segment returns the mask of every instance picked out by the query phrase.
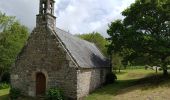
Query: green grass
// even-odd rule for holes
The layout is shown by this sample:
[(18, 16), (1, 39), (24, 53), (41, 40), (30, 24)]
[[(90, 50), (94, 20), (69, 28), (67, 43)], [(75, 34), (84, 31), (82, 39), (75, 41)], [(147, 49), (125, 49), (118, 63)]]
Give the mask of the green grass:
[(9, 100), (8, 93), (9, 95), (9, 89), (3, 89), (1, 90), (0, 91), (0, 100)]
[[(123, 95), (124, 94), (128, 93), (127, 91), (135, 90), (136, 89), (140, 88), (142, 90), (152, 89), (151, 88), (149, 88), (153, 86), (151, 86), (146, 84), (150, 84), (156, 86), (155, 83), (159, 83), (161, 78), (162, 77), (158, 78), (157, 77), (159, 77), (161, 72), (160, 72), (156, 75), (155, 71), (151, 70), (138, 69), (135, 69), (131, 70), (126, 70), (122, 71), (119, 73), (117, 73), (118, 80), (114, 83), (103, 87), (97, 90), (85, 98), (85, 100), (132, 100), (127, 98), (122, 99), (120, 94), (122, 94), (121, 92), (123, 91)], [(141, 87), (141, 85), (143, 85), (142, 88)], [(149, 87), (145, 87), (145, 85), (147, 86)], [(157, 78), (156, 80), (155, 77)], [(116, 99), (114, 98), (117, 97)], [(129, 95), (131, 95), (130, 93)]]
[(155, 71), (154, 70), (150, 70), (138, 69), (126, 69), (128, 70), (123, 70), (119, 73), (117, 72), (116, 74), (118, 78), (118, 81), (123, 80), (137, 79), (145, 77), (152, 74), (155, 74)]

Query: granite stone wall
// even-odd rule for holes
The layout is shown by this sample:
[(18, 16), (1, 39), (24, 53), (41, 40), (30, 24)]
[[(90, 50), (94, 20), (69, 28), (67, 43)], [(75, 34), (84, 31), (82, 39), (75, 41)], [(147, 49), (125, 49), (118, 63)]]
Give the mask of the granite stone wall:
[(57, 87), (61, 88), (66, 96), (72, 98), (76, 98), (77, 90), (77, 74), (76, 70), (75, 65), (70, 59), (66, 52), (62, 47), (62, 46), (56, 38), (53, 33), (49, 33), (49, 32), (45, 26), (41, 26), (43, 27), (39, 27), (35, 28), (30, 37), (27, 43), (19, 55), (17, 59), (15, 64), (12, 66), (11, 71), (11, 81), (12, 87), (18, 88), (21, 89), (23, 94), (27, 96), (32, 96), (32, 97), (36, 96), (36, 73), (40, 72), (44, 74), (46, 78), (46, 90), (47, 90), (52, 87)]
[(98, 88), (102, 86), (103, 86), (106, 81), (106, 75), (110, 72), (110, 68), (98, 68), (94, 69), (82, 69), (77, 71), (77, 97), (78, 99), (82, 99), (85, 95), (86, 96), (93, 91)]

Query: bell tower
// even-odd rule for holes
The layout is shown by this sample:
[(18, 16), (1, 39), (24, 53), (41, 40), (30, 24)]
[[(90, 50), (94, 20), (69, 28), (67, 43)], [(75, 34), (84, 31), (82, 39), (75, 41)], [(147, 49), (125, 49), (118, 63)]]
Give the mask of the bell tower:
[(42, 26), (46, 26), (50, 28), (54, 29), (56, 24), (56, 17), (54, 15), (54, 5), (55, 1), (53, 0), (40, 0), (39, 9), (39, 14), (37, 15), (36, 22), (36, 27)]

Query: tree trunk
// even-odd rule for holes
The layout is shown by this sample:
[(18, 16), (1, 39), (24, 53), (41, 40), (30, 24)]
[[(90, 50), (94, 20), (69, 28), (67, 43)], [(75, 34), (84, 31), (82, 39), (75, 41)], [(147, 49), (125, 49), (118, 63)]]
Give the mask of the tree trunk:
[(126, 67), (127, 67), (125, 64), (124, 68), (126, 71)]
[(166, 76), (168, 75), (168, 73), (167, 69), (163, 69), (163, 75)]
[(167, 66), (165, 63), (163, 66), (163, 75), (166, 76), (168, 75)]
[(2, 80), (2, 76), (3, 78), (4, 73), (1, 73), (0, 76), (0, 83)]
[(2, 80), (2, 76), (0, 74), (0, 83)]
[(168, 75), (167, 66), (167, 64), (165, 60), (166, 60), (166, 57), (162, 59), (162, 62), (163, 74), (165, 77)]

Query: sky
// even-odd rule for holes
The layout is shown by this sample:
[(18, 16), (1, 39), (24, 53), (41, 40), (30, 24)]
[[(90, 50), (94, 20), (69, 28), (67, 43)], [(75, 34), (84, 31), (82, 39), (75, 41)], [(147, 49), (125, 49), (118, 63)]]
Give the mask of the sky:
[[(102, 34), (103, 36), (107, 37), (107, 34), (108, 24), (117, 19), (123, 19), (123, 17), (121, 14), (121, 12), (133, 3), (136, 1), (134, 0), (55, 0), (55, 16), (57, 17), (56, 24), (57, 27), (69, 32), (73, 34), (80, 34), (94, 32), (98, 32)], [(39, 0), (0, 0), (0, 11), (7, 14), (7, 15), (14, 16), (23, 24), (32, 29), (35, 27), (36, 21), (36, 15), (38, 14), (39, 10)]]

